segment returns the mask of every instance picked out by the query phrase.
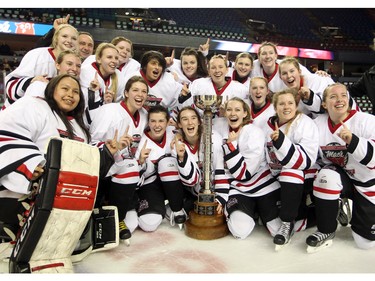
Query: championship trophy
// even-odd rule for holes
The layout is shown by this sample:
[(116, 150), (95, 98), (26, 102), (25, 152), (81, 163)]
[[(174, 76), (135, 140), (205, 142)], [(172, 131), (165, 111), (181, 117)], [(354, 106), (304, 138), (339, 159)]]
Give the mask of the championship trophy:
[(203, 146), (204, 150), (203, 173), (203, 180), (201, 189), (198, 195), (198, 199), (194, 204), (194, 210), (189, 212), (189, 218), (185, 223), (185, 234), (190, 237), (201, 240), (210, 240), (220, 238), (226, 236), (229, 232), (224, 214), (218, 214), (216, 211), (218, 204), (215, 199), (215, 195), (213, 183), (213, 176), (211, 158), (212, 160), (212, 119), (214, 114), (218, 109), (222, 101), (222, 97), (215, 95), (198, 95), (194, 97), (194, 102), (197, 107), (204, 111), (203, 122)]

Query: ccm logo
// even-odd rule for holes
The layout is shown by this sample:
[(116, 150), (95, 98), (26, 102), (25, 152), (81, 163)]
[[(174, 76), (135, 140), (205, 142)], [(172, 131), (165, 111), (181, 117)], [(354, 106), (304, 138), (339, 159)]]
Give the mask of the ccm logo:
[(23, 243), (24, 240), (28, 231), (29, 231), (30, 227), (33, 222), (34, 217), (35, 213), (35, 207), (33, 206), (30, 212), (26, 222), (23, 227), (20, 235), (18, 239), (13, 252), (12, 251), (12, 256), (15, 257), (17, 257), (19, 251), (22, 243)]
[(88, 190), (75, 188), (62, 188), (61, 190), (61, 194), (68, 195), (73, 195), (88, 196), (88, 197), (93, 194), (93, 192), (92, 190)]

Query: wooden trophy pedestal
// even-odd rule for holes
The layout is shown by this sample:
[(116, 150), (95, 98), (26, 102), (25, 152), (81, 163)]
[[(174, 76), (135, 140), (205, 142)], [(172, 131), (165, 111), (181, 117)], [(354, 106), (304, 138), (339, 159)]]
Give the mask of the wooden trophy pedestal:
[[(189, 213), (189, 219), (185, 223), (184, 229), (186, 235), (192, 238), (200, 240), (211, 240), (221, 238), (226, 236), (229, 232), (224, 214), (220, 215), (216, 213), (217, 202), (212, 203), (200, 202), (195, 202), (196, 208)], [(197, 211), (198, 210), (207, 209), (214, 209), (214, 214), (210, 215), (199, 214)]]

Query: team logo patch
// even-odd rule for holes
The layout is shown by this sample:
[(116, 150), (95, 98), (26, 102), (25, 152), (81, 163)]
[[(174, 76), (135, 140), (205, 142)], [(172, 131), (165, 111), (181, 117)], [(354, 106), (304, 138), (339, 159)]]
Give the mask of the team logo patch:
[(143, 107), (148, 111), (150, 108), (160, 104), (162, 100), (162, 98), (159, 98), (153, 95), (148, 95), (147, 100), (145, 102)]
[(334, 164), (335, 164), (341, 167), (345, 167), (348, 161), (348, 157), (347, 150), (346, 146), (335, 142), (331, 143), (330, 143), (325, 146), (321, 146), (322, 151), (325, 158), (326, 158)]
[(238, 204), (238, 202), (237, 198), (233, 198), (229, 199), (227, 203), (227, 207), (228, 209), (232, 207), (237, 204)]
[(269, 162), (269, 167), (274, 170), (281, 170), (282, 168), (282, 166), (277, 158), (275, 151), (275, 149), (272, 143), (273, 142), (267, 142), (267, 153), (269, 157), (270, 161)]
[(132, 157), (134, 157), (138, 148), (141, 137), (141, 135), (139, 134), (135, 134), (132, 136), (133, 140), (129, 149), (129, 155)]
[(149, 204), (147, 200), (143, 199), (145, 200), (141, 200), (139, 203), (138, 213), (139, 212), (140, 212), (144, 210), (149, 208)]

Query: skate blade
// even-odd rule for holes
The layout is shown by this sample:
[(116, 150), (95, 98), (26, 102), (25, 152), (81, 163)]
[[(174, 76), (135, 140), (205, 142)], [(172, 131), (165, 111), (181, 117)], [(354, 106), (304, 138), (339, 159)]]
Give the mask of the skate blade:
[(289, 240), (286, 244), (280, 245), (275, 245), (275, 251), (278, 252), (282, 250), (284, 248), (289, 244), (291, 240)]
[(308, 246), (307, 249), (307, 253), (315, 253), (320, 251), (331, 246), (333, 244), (333, 240), (332, 239), (325, 242), (325, 243), (318, 247)]
[(130, 245), (130, 239), (121, 239), (123, 240), (119, 240), (122, 241), (128, 248)]

